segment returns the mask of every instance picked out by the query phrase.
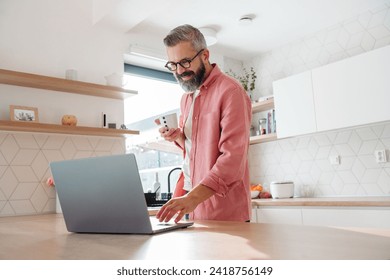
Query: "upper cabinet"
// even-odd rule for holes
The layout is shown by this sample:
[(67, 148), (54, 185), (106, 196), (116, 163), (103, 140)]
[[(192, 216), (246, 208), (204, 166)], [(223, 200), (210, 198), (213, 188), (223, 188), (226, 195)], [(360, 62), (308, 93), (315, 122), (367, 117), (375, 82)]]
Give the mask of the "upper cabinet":
[(311, 133), (316, 131), (316, 119), (314, 107), (312, 77), (310, 71), (287, 78), (273, 82), (275, 105), (278, 114), (276, 115), (278, 133), (278, 137), (281, 138), (297, 135)]
[(390, 120), (390, 111), (388, 107), (390, 103), (390, 81), (389, 77), (390, 69), (390, 46), (378, 49), (309, 71), (273, 82), (275, 102), (275, 108), (278, 112), (277, 116), (278, 136), (280, 138), (365, 124)]
[(382, 48), (347, 59), (312, 70), (315, 107), (317, 119), (317, 127), (318, 131), (322, 131), (365, 124), (383, 121), (390, 120), (390, 46)]

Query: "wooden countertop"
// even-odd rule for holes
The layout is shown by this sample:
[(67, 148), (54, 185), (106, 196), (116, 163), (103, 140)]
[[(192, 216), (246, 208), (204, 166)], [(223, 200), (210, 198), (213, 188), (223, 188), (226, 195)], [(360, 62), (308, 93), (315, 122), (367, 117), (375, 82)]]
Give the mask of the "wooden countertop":
[(199, 221), (189, 228), (151, 236), (147, 235), (113, 234), (77, 234), (67, 232), (63, 218), (61, 214), (47, 214), (49, 215), (9, 217), (0, 218), (0, 259), (9, 259), (13, 260), (22, 259), (86, 259), (90, 260), (103, 259), (138, 259), (168, 260), (197, 259), (282, 259), (315, 260), (326, 259), (330, 260), (351, 259), (390, 259), (390, 230), (356, 230), (324, 227), (226, 222)]
[(390, 196), (367, 196), (365, 197), (324, 197), (302, 198), (296, 197), (298, 198), (274, 199), (252, 199), (252, 206), (329, 206), (346, 207), (350, 206), (359, 207), (390, 207)]

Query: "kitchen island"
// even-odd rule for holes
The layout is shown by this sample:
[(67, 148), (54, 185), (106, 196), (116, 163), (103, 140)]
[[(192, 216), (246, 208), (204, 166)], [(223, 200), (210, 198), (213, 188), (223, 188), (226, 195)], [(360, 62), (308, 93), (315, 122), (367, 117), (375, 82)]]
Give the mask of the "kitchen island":
[(21, 259), (30, 260), (34, 259), (45, 260), (55, 259), (74, 260), (82, 259), (93, 260), (104, 259), (119, 260), (132, 259), (141, 260), (145, 259), (160, 260), (199, 259), (203, 260), (214, 259), (282, 259), (315, 260), (330, 259), (334, 260), (349, 259), (390, 259), (390, 230), (366, 229), (345, 229), (325, 227), (294, 225), (268, 224), (206, 221), (196, 221), (194, 225), (188, 228), (155, 235), (107, 234), (79, 234), (67, 232), (62, 214), (48, 214), (32, 216), (6, 217), (0, 218), (0, 259), (17, 260)]

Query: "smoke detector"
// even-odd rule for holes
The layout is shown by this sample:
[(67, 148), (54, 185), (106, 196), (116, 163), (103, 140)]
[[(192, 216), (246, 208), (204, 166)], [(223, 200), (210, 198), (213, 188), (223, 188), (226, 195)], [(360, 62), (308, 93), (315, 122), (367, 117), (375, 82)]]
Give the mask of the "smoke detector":
[(251, 24), (255, 16), (253, 15), (245, 15), (241, 17), (240, 16), (239, 23), (239, 24), (244, 26), (249, 25)]

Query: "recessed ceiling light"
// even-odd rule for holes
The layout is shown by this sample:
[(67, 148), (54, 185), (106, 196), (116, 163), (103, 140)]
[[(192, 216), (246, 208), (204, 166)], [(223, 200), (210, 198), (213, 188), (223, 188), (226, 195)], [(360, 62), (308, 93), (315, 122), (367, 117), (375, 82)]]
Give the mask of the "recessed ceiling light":
[(206, 42), (207, 46), (209, 46), (213, 45), (217, 43), (217, 32), (215, 29), (208, 27), (203, 27), (198, 30), (204, 35)]

